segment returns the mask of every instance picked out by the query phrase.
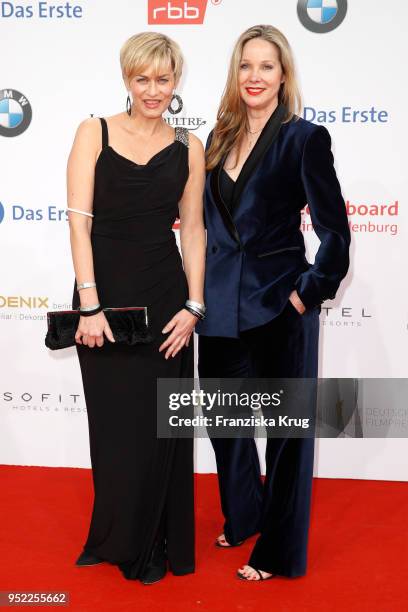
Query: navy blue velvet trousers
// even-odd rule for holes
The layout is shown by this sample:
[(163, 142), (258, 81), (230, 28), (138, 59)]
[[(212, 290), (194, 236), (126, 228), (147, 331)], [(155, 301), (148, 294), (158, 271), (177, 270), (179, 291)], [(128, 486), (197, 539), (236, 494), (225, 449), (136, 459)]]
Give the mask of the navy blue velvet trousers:
[[(260, 533), (248, 562), (252, 567), (283, 576), (293, 577), (304, 575), (306, 571), (314, 452), (314, 438), (268, 438), (266, 446), (266, 475), (264, 484), (261, 479), (259, 460), (255, 441), (250, 438), (211, 438), (216, 458), (222, 510), (225, 518), (224, 531), (227, 541), (231, 544), (236, 544), (254, 534)], [(201, 378), (224, 378), (243, 377), (266, 378), (317, 378), (318, 372), (319, 306), (300, 315), (289, 301), (279, 316), (264, 325), (241, 332), (239, 338), (216, 337), (199, 335), (198, 373)]]

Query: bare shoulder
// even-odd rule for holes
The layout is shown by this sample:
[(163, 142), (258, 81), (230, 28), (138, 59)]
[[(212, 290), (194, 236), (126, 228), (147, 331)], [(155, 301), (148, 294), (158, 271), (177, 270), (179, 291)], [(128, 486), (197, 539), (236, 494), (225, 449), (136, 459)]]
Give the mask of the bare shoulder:
[(197, 151), (201, 151), (203, 154), (204, 150), (204, 149), (202, 141), (195, 135), (193, 133), (189, 132), (189, 141), (190, 147), (194, 148)]
[(188, 133), (189, 143), (189, 157), (192, 163), (203, 165), (204, 161), (204, 149), (203, 144), (199, 138), (190, 132)]
[(92, 117), (84, 119), (80, 122), (76, 130), (75, 136), (69, 158), (69, 162), (86, 163), (84, 162), (94, 163), (101, 148), (102, 144), (101, 126), (99, 118)]
[(78, 126), (77, 130), (77, 134), (82, 135), (87, 135), (96, 134), (97, 130), (100, 129), (100, 122), (99, 118), (95, 117), (90, 117), (81, 121)]
[(126, 114), (125, 112), (122, 112), (107, 116), (105, 118), (109, 123), (114, 124), (123, 125)]
[(205, 170), (205, 154), (203, 145), (200, 139), (196, 136), (190, 132), (188, 133), (189, 143), (189, 162), (190, 176), (200, 177), (204, 176)]
[(78, 126), (75, 134), (74, 145), (74, 149), (79, 147), (82, 149), (96, 152), (101, 145), (101, 127), (99, 118), (91, 117), (92, 118), (87, 118), (81, 121)]

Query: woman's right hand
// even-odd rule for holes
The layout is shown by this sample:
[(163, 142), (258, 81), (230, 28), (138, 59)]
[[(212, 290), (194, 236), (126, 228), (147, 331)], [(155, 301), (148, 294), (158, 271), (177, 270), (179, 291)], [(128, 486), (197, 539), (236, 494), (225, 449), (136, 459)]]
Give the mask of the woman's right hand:
[(100, 312), (91, 316), (80, 316), (80, 321), (75, 336), (75, 341), (79, 344), (87, 345), (88, 347), (92, 348), (96, 346), (101, 347), (104, 343), (104, 333), (110, 342), (115, 342), (111, 329), (103, 311)]

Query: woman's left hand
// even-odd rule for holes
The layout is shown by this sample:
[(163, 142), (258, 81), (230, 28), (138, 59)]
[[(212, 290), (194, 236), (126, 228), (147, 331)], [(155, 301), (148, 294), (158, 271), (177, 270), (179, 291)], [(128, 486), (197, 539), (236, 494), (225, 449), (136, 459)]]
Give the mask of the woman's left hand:
[(183, 346), (188, 346), (189, 344), (190, 338), (198, 319), (195, 315), (191, 314), (188, 310), (182, 309), (173, 316), (163, 329), (161, 333), (166, 333), (172, 330), (172, 332), (159, 348), (159, 352), (166, 349), (165, 357), (167, 360), (169, 356), (174, 357)]
[(289, 299), (296, 310), (302, 315), (305, 311), (306, 309), (298, 294), (296, 290), (293, 290), (289, 297)]

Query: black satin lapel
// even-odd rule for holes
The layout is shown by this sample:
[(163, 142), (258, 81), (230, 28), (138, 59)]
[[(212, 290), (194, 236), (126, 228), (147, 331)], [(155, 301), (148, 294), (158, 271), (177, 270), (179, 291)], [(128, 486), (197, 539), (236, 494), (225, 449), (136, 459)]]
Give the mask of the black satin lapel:
[(227, 206), (223, 200), (220, 191), (220, 173), (226, 157), (226, 154), (212, 171), (210, 179), (210, 185), (213, 198), (219, 212), (228, 231), (235, 241), (241, 246), (240, 238), (236, 227)]
[(284, 104), (279, 104), (265, 125), (253, 149), (245, 162), (237, 179), (234, 190), (231, 211), (235, 211), (241, 197), (243, 191), (251, 175), (269, 147), (270, 147), (276, 138), (286, 114), (286, 108)]

